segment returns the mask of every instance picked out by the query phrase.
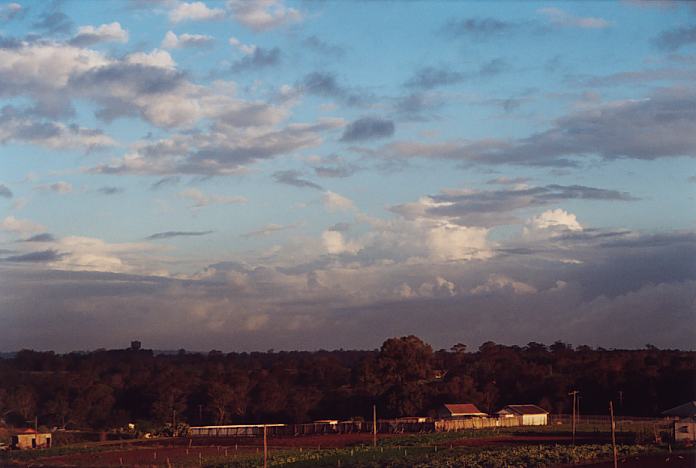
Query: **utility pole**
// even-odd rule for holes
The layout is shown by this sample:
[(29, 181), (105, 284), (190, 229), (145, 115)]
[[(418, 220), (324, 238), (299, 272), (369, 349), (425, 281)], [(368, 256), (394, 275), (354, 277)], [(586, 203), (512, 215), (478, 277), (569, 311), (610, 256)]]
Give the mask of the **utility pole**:
[(618, 468), (618, 462), (616, 442), (615, 435), (615, 426), (613, 406), (613, 402), (610, 400), (609, 405), (611, 421), (611, 428), (612, 440), (613, 454), (614, 468)]
[(203, 420), (202, 415), (202, 405), (200, 404), (198, 405), (199, 413), (199, 424), (202, 424)]
[(577, 396), (580, 392), (576, 390), (574, 390), (567, 395), (573, 395), (572, 417), (572, 441), (573, 445), (575, 445), (576, 433), (576, 412), (577, 400)]
[(172, 436), (175, 437), (176, 435), (176, 411), (174, 408), (172, 411)]
[(373, 447), (376, 447), (377, 439), (377, 422), (376, 409), (376, 405), (373, 405)]
[(264, 468), (267, 468), (268, 449), (267, 446), (267, 427), (264, 423), (263, 429), (264, 429), (263, 433), (264, 451)]

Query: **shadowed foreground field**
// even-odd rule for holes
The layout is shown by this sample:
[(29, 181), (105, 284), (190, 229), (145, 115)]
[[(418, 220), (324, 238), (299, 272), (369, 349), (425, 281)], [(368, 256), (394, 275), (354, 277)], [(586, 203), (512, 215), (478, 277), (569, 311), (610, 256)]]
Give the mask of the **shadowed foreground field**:
[[(269, 438), (269, 466), (326, 467), (346, 466), (369, 467), (438, 467), (443, 466), (492, 467), (499, 466), (522, 467), (565, 466), (604, 461), (611, 458), (611, 445), (607, 443), (607, 433), (581, 433), (576, 437), (577, 445), (572, 447), (572, 437), (564, 432), (539, 431), (505, 432), (495, 434), (470, 432), (461, 433), (440, 433), (401, 435), (381, 435), (377, 447), (371, 447), (371, 434), (324, 435), (303, 437)], [(0, 460), (2, 466), (34, 466), (53, 467), (80, 466), (101, 467), (146, 466), (185, 467), (195, 466), (215, 468), (234, 467), (253, 467), (262, 465), (263, 455), (262, 441), (258, 439), (170, 439), (143, 440), (126, 443), (100, 443), (61, 447), (38, 452), (7, 453)], [(619, 451), (623, 467), (652, 466), (687, 467), (694, 459), (694, 452), (669, 453), (660, 447), (632, 443), (623, 435)]]

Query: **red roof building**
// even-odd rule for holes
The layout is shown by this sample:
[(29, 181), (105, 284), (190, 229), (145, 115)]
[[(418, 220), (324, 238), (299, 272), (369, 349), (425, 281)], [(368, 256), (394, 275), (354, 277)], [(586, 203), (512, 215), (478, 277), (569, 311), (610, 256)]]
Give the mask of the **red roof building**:
[(439, 417), (447, 419), (458, 418), (485, 417), (488, 415), (479, 409), (475, 404), (469, 403), (465, 403), (463, 404), (444, 404), (438, 412)]

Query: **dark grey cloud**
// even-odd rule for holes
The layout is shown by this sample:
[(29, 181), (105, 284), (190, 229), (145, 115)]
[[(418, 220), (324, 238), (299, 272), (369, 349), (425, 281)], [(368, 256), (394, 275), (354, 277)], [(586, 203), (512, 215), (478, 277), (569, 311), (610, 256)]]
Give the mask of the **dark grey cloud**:
[(435, 88), (457, 84), (469, 79), (480, 78), (489, 78), (509, 70), (510, 66), (503, 58), (496, 58), (482, 63), (477, 71), (473, 71), (463, 72), (452, 69), (449, 65), (429, 66), (422, 67), (416, 70), (412, 76), (404, 83), (405, 87), (426, 90), (430, 90)]
[(463, 73), (455, 71), (443, 65), (438, 67), (430, 66), (423, 67), (415, 71), (414, 75), (405, 82), (406, 87), (424, 89), (431, 89), (437, 87), (455, 84), (464, 80), (467, 76)]
[(37, 234), (28, 238), (23, 241), (25, 242), (54, 242), (56, 239), (52, 234), (48, 233), (40, 233), (42, 234)]
[(109, 186), (105, 186), (98, 189), (97, 190), (98, 192), (104, 195), (113, 195), (117, 194), (125, 192), (123, 191), (125, 190), (121, 187)]
[(664, 89), (646, 99), (622, 102), (572, 113), (556, 120), (550, 129), (516, 140), (484, 140), (472, 142), (451, 141), (442, 143), (396, 142), (379, 149), (374, 154), (400, 158), (420, 157), (456, 160), (469, 163), (492, 164), (506, 164), (553, 167), (577, 167), (581, 159), (596, 155), (606, 160), (627, 159), (640, 159), (649, 160), (679, 156), (696, 157), (696, 92), (686, 89)]
[(441, 28), (440, 32), (444, 35), (450, 38), (457, 38), (464, 37), (479, 40), (483, 40), (502, 36), (517, 28), (520, 25), (494, 18), (464, 18), (460, 19), (451, 19)]
[(542, 206), (566, 200), (621, 201), (633, 201), (637, 199), (625, 192), (578, 185), (563, 186), (555, 184), (543, 186), (517, 189), (508, 189), (459, 193), (453, 192), (439, 194), (430, 196), (436, 205), (406, 204), (392, 206), (390, 210), (408, 218), (425, 216), (434, 218), (447, 217), (454, 219), (459, 224), (470, 226), (491, 226), (519, 222), (512, 212), (526, 208)]
[(343, 47), (324, 41), (315, 35), (306, 37), (302, 42), (302, 45), (306, 48), (322, 55), (329, 57), (338, 59), (343, 57), (345, 54), (345, 50)]
[(696, 250), (696, 233), (690, 232), (669, 232), (667, 233), (661, 233), (638, 236), (626, 237), (602, 243), (600, 247), (611, 248), (637, 248), (637, 249), (662, 247), (680, 245), (689, 245)]
[(436, 94), (417, 91), (403, 95), (397, 98), (394, 103), (394, 109), (398, 117), (403, 120), (410, 121), (422, 121), (431, 120), (437, 117), (436, 111), (444, 106), (445, 100), (440, 96)]
[(496, 58), (482, 64), (479, 70), (479, 75), (483, 77), (489, 77), (497, 75), (502, 73), (510, 69), (510, 65), (504, 59), (500, 58)]
[(88, 70), (84, 73), (71, 77), (70, 86), (84, 92), (102, 90), (116, 86), (129, 86), (135, 93), (144, 95), (168, 93), (175, 90), (185, 82), (185, 73), (167, 68), (131, 63), (120, 62)]
[(322, 186), (308, 180), (301, 178), (302, 174), (298, 171), (292, 170), (286, 170), (284, 171), (278, 171), (273, 174), (273, 177), (276, 182), (301, 188), (310, 188), (320, 190), (324, 190)]
[(225, 127), (213, 134), (206, 132), (194, 132), (180, 139), (154, 143), (139, 148), (139, 165), (135, 167), (125, 162), (108, 165), (100, 165), (89, 170), (93, 173), (114, 174), (144, 174), (173, 175), (180, 174), (213, 175), (227, 175), (239, 172), (244, 165), (263, 159), (269, 159), (281, 154), (286, 154), (301, 148), (316, 146), (322, 142), (320, 133), (340, 127), (343, 123), (335, 119), (327, 119), (311, 124), (292, 124), (280, 129), (252, 135), (244, 138), (227, 137)]
[(170, 176), (159, 179), (150, 186), (151, 190), (156, 190), (166, 186), (177, 185), (180, 183), (181, 179), (179, 176)]
[(33, 26), (50, 34), (65, 34), (70, 32), (74, 25), (73, 21), (65, 14), (59, 11), (50, 11), (41, 15), (39, 20), (33, 24)]
[(696, 26), (686, 26), (682, 27), (663, 31), (659, 36), (655, 38), (654, 43), (660, 48), (666, 50), (673, 51), (685, 46), (696, 44)]
[(235, 62), (230, 68), (231, 71), (236, 72), (254, 70), (258, 70), (276, 66), (280, 64), (282, 59), (282, 53), (279, 47), (275, 47), (268, 49), (256, 46), (252, 53), (245, 56), (241, 59)]
[(6, 262), (21, 263), (44, 263), (53, 262), (61, 259), (65, 254), (59, 252), (53, 249), (34, 252), (13, 256), (3, 258), (2, 261)]
[(7, 198), (12, 198), (13, 194), (11, 190), (6, 186), (4, 184), (0, 184), (0, 197)]
[(298, 89), (305, 93), (312, 95), (336, 99), (350, 106), (359, 106), (371, 101), (372, 97), (370, 93), (353, 89), (340, 83), (335, 74), (329, 72), (317, 71), (305, 75), (297, 85)]
[(687, 178), (687, 182), (692, 183), (696, 183), (696, 175), (692, 176), (690, 176)]
[(321, 177), (330, 178), (344, 178), (349, 177), (356, 173), (359, 169), (358, 167), (353, 165), (348, 164), (336, 165), (331, 166), (325, 165), (313, 167), (317, 176)]
[(169, 231), (157, 233), (151, 235), (145, 238), (147, 240), (160, 240), (178, 237), (205, 236), (214, 232), (210, 230), (208, 231)]
[(386, 119), (371, 117), (366, 117), (357, 120), (348, 125), (344, 131), (340, 140), (344, 142), (348, 142), (365, 141), (390, 137), (394, 134), (395, 128), (394, 122)]

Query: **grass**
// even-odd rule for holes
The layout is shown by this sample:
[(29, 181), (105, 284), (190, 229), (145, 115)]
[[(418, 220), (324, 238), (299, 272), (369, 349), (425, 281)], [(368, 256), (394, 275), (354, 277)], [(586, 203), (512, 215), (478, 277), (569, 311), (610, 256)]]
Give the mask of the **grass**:
[[(322, 468), (346, 466), (362, 468), (373, 468), (382, 467), (401, 468), (414, 467), (418, 468), (464, 466), (471, 468), (489, 468), (501, 466), (512, 468), (555, 466), (561, 464), (570, 464), (612, 457), (612, 447), (608, 444), (596, 444), (580, 446), (511, 446), (492, 449), (488, 448), (471, 448), (437, 449), (428, 446), (412, 447), (364, 447), (349, 449), (335, 449), (319, 451), (291, 451), (273, 453), (269, 461), (269, 466), (279, 466), (297, 468)], [(205, 466), (209, 468), (250, 468), (259, 465), (260, 459), (255, 456), (244, 460), (208, 462)], [(639, 455), (656, 451), (652, 447), (633, 445), (618, 447), (619, 456)]]

